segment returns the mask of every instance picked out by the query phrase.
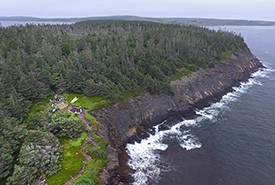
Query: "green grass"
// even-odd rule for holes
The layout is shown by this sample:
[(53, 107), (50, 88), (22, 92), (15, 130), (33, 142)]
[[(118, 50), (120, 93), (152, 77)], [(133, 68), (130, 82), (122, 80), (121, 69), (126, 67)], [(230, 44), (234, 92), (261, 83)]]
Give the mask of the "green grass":
[(222, 60), (224, 60), (226, 58), (230, 58), (232, 55), (232, 51), (230, 50), (226, 52), (223, 52), (222, 55)]
[[(79, 145), (79, 143), (78, 142), (82, 141), (83, 143), (83, 139), (86, 135), (82, 133), (81, 137), (79, 138), (75, 142), (70, 140), (66, 138), (60, 138), (60, 141), (65, 148), (63, 152), (62, 153), (61, 170), (56, 173), (56, 174), (52, 176), (48, 176), (46, 179), (46, 183), (49, 185), (59, 185), (64, 183), (69, 180), (80, 171), (83, 165), (83, 161), (85, 160), (84, 156), (82, 154), (82, 144), (80, 144), (80, 146), (73, 146), (75, 145)], [(79, 152), (78, 156), (74, 153)]]
[(81, 119), (74, 114), (71, 114), (70, 112), (70, 118), (74, 120), (80, 120), (83, 121)]
[(94, 183), (92, 184), (99, 184), (99, 181), (97, 177), (97, 176), (101, 170), (102, 172), (103, 166), (107, 164), (107, 160), (108, 156), (107, 157), (106, 145), (109, 143), (104, 143), (98, 146), (96, 146), (88, 145), (84, 148), (90, 152), (88, 153), (92, 158), (86, 165), (83, 175), (77, 178), (76, 177), (75, 184), (77, 184), (77, 182), (83, 180), (88, 179)]
[(170, 81), (180, 80), (181, 79), (183, 75), (181, 73), (177, 73), (176, 75), (170, 78)]
[[(63, 184), (77, 174), (81, 169), (83, 165), (84, 157), (82, 154), (82, 146), (84, 141), (87, 137), (87, 133), (83, 132), (80, 137), (76, 139), (60, 138), (59, 139), (64, 149), (62, 153), (61, 170), (56, 173), (55, 175), (46, 177), (46, 183), (49, 185), (58, 185)], [(94, 141), (98, 143), (105, 142), (98, 146), (86, 145), (87, 149), (92, 158), (86, 165), (83, 175), (79, 176), (75, 181), (76, 182), (92, 182), (92, 184), (99, 184), (99, 181), (97, 177), (99, 173), (107, 163), (107, 154), (106, 147), (107, 143), (95, 133), (96, 129), (92, 129), (91, 136)], [(84, 113), (86, 118), (90, 122), (91, 127), (95, 127), (97, 123), (95, 118), (88, 113), (88, 111), (96, 109), (102, 106), (107, 106), (110, 102), (105, 100), (100, 97), (90, 97), (80, 94), (65, 93), (62, 97), (66, 98), (68, 103), (74, 98), (77, 97), (79, 100), (72, 104), (73, 106), (78, 107), (80, 106), (86, 110)], [(34, 107), (32, 111), (38, 114), (45, 109), (49, 100), (45, 100), (39, 104), (41, 106), (36, 105), (36, 110)], [(71, 113), (68, 119), (80, 119)], [(74, 154), (79, 151), (78, 155)]]
[[(97, 143), (101, 142), (105, 142), (97, 146), (93, 146), (93, 145), (88, 143), (85, 147), (85, 149), (92, 158), (91, 160), (87, 162), (86, 166), (82, 175), (76, 178), (72, 183), (72, 185), (83, 184), (91, 184), (98, 185), (100, 184), (99, 180), (97, 176), (103, 168), (103, 166), (107, 165), (107, 161), (108, 157), (106, 149), (106, 147), (108, 143), (106, 142), (101, 138), (94, 133), (96, 132), (91, 132), (91, 136), (93, 140)], [(85, 111), (85, 115), (89, 122), (96, 122), (96, 119), (86, 112)]]
[(107, 164), (107, 157), (103, 159), (99, 157), (94, 158), (94, 155), (93, 157), (86, 165), (85, 170), (84, 168), (84, 173), (80, 176), (76, 178), (72, 184), (77, 184), (77, 182), (82, 181), (80, 180), (86, 179), (86, 181), (89, 181), (93, 183), (91, 184), (99, 185), (100, 183), (97, 177), (97, 176), (101, 170), (102, 172), (103, 166)]
[(136, 96), (135, 92), (133, 91), (128, 91), (130, 92), (125, 93), (123, 98), (126, 99), (132, 98)]
[(103, 163), (104, 161), (103, 165), (107, 164), (107, 154), (106, 147), (108, 143), (106, 142), (105, 142), (97, 146), (94, 146), (88, 145), (84, 148), (88, 151), (89, 151), (89, 155), (92, 156), (93, 159), (100, 159)]
[(37, 103), (33, 103), (29, 110), (29, 114), (33, 114), (37, 115), (41, 113), (41, 111), (43, 111), (49, 103), (51, 101), (49, 100), (53, 98), (53, 96), (51, 96), (46, 99), (42, 101)]
[(87, 137), (87, 133), (85, 132), (83, 132), (79, 138), (75, 139), (71, 139), (67, 142), (69, 142), (69, 145), (79, 147), (77, 146), (82, 146), (83, 142)]
[(170, 77), (169, 81), (172, 81), (179, 80), (184, 76), (186, 76), (199, 69), (196, 65), (192, 64), (185, 64), (185, 67), (178, 69), (178, 73), (173, 76)]
[(183, 76), (186, 76), (192, 73), (191, 71), (185, 68), (182, 68), (178, 70), (179, 72), (175, 75), (170, 78), (170, 81), (180, 80)]
[(102, 139), (102, 138), (95, 134), (95, 132), (91, 132), (91, 136), (94, 142), (95, 141), (97, 143), (105, 141)]
[(76, 97), (79, 99), (71, 105), (78, 107), (80, 106), (88, 111), (97, 109), (101, 107), (101, 106), (105, 106), (111, 103), (110, 102), (110, 101), (105, 100), (101, 97), (92, 97), (86, 96), (82, 94), (66, 93), (64, 93), (63, 96), (64, 97), (67, 99), (67, 103), (69, 103)]
[(95, 118), (88, 113), (88, 111), (85, 111), (84, 113), (86, 118), (89, 122), (89, 124), (92, 128), (97, 122), (96, 121), (96, 118)]
[[(91, 132), (91, 136), (94, 141), (98, 143), (103, 142), (98, 146), (94, 146), (91, 144), (86, 144), (85, 149), (92, 158), (86, 165), (83, 174), (75, 179), (72, 184), (73, 185), (81, 184), (82, 183), (99, 185), (100, 183), (97, 177), (100, 171), (102, 171), (104, 165), (106, 165), (108, 156), (107, 155), (106, 147), (108, 143), (101, 138), (94, 133), (96, 132)], [(47, 177), (47, 181), (46, 181), (48, 185), (53, 185), (62, 184), (69, 180), (72, 175), (77, 173), (81, 168), (82, 161), (75, 162), (74, 165), (70, 165), (71, 156), (75, 156), (76, 149), (80, 150), (84, 140), (87, 136), (87, 132), (83, 132), (79, 138), (75, 140), (69, 140), (65, 138), (60, 138), (60, 142), (61, 142), (63, 146), (66, 146), (66, 148), (62, 154), (63, 156), (63, 161), (61, 162), (62, 168), (58, 173), (51, 177)], [(85, 116), (93, 126), (96, 122), (96, 119), (90, 115), (86, 110), (85, 112)], [(75, 164), (79, 166), (77, 170), (73, 171), (76, 167)], [(77, 119), (79, 118), (74, 118)], [(81, 151), (80, 153), (81, 156)]]
[(100, 184), (98, 179), (97, 176), (98, 175), (101, 170), (102, 172), (103, 166), (102, 161), (97, 159), (91, 159), (86, 165), (83, 175), (84, 177), (89, 178), (93, 181), (96, 183), (94, 184)]
[(67, 172), (66, 170), (62, 169), (59, 171), (54, 175), (52, 176), (47, 176), (46, 179), (46, 183), (49, 185), (59, 185), (63, 184), (69, 180), (70, 180), (71, 177), (70, 176)]
[(79, 176), (70, 184), (73, 185), (93, 185), (97, 183), (98, 182), (93, 181), (92, 179), (84, 177), (83, 175)]
[(179, 71), (181, 74), (185, 76), (191, 74), (191, 71), (189, 69), (185, 68), (181, 68)]

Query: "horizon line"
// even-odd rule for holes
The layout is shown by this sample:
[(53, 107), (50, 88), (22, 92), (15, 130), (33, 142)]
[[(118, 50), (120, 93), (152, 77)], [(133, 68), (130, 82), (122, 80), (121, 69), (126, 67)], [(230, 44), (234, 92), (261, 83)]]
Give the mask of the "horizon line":
[(46, 19), (80, 19), (91, 18), (114, 17), (134, 17), (145, 18), (162, 19), (178, 19), (182, 18), (193, 19), (209, 19), (226, 20), (237, 20), (254, 21), (260, 21), (271, 22), (275, 22), (275, 20), (270, 20), (254, 19), (236, 18), (225, 18), (207, 17), (182, 17), (178, 16), (164, 17), (152, 17), (148, 16), (130, 15), (121, 15), (115, 14), (117, 15), (105, 15), (95, 16), (91, 16), (67, 17), (48, 17), (30, 16), (20, 15), (10, 16), (6, 16), (0, 15), (0, 18), (29, 18)]

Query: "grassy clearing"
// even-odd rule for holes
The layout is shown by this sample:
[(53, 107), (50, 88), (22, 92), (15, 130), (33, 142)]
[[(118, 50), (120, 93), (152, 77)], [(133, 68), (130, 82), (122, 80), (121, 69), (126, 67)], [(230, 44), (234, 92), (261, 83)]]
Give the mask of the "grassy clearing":
[[(96, 109), (102, 106), (107, 106), (110, 102), (107, 101), (100, 97), (88, 97), (81, 94), (66, 93), (62, 95), (65, 98), (68, 104), (73, 98), (77, 97), (79, 100), (72, 104), (73, 106), (78, 107), (80, 106), (86, 110), (84, 113), (86, 118), (89, 122), (92, 128), (91, 136), (94, 141), (102, 144), (98, 146), (94, 146), (91, 144), (86, 145), (89, 154), (92, 158), (86, 165), (83, 175), (76, 178), (73, 184), (99, 184), (99, 181), (97, 177), (99, 173), (107, 163), (107, 156), (106, 147), (107, 143), (103, 139), (96, 135), (97, 128), (97, 124), (96, 119), (88, 113), (88, 111)], [(58, 185), (63, 184), (77, 174), (81, 169), (83, 165), (84, 157), (82, 154), (82, 146), (84, 141), (87, 137), (87, 133), (83, 132), (80, 137), (76, 139), (60, 138), (59, 139), (64, 149), (62, 153), (61, 170), (54, 175), (46, 178), (46, 183), (49, 185)], [(69, 119), (80, 119), (75, 114), (70, 114)], [(44, 108), (46, 107), (47, 100)], [(78, 155), (75, 153), (78, 152)]]
[(81, 184), (86, 185), (94, 185), (97, 183), (91, 179), (87, 178), (82, 175), (80, 176), (79, 176), (70, 184), (75, 185), (83, 185)]
[(89, 122), (90, 127), (92, 127), (93, 131), (97, 132), (95, 131), (97, 131), (97, 127), (96, 123), (97, 125), (96, 119), (97, 118), (95, 118), (88, 113), (88, 111), (85, 111), (84, 113), (86, 118)]
[(85, 149), (89, 151), (88, 155), (92, 156), (92, 159), (87, 163), (83, 174), (75, 179), (72, 184), (75, 185), (80, 184), (80, 182), (87, 182), (87, 184), (93, 184), (98, 185), (100, 184), (98, 179), (97, 176), (99, 173), (103, 168), (103, 166), (107, 164), (107, 156), (106, 147), (107, 143), (104, 143), (98, 146), (87, 145)]
[(97, 109), (101, 107), (101, 106), (105, 106), (111, 103), (110, 102), (110, 101), (105, 100), (101, 97), (89, 97), (82, 94), (66, 93), (65, 94), (64, 92), (63, 97), (66, 98), (67, 103), (69, 103), (76, 97), (79, 99), (71, 105), (78, 107), (80, 106), (88, 111)]
[(101, 160), (95, 159), (91, 159), (86, 165), (84, 172), (82, 176), (85, 176), (83, 177), (91, 179), (94, 183), (94, 184), (98, 184), (98, 185), (100, 184), (98, 179), (97, 176), (98, 175), (101, 170), (102, 172), (103, 167), (102, 167), (103, 165)]
[(29, 114), (32, 114), (37, 115), (41, 113), (41, 111), (43, 111), (46, 107), (50, 101), (50, 99), (53, 99), (53, 96), (51, 96), (46, 99), (42, 101), (37, 103), (33, 103), (29, 110)]
[(85, 169), (83, 174), (75, 179), (72, 183), (73, 185), (77, 185), (84, 181), (84, 180), (89, 183), (88, 184), (96, 185), (100, 185), (100, 183), (97, 177), (97, 174), (103, 169), (102, 166), (102, 161), (93, 159), (91, 159), (86, 165)]
[[(51, 107), (50, 104), (50, 100), (52, 100), (54, 96), (51, 96), (46, 99), (42, 101), (37, 103), (33, 103), (29, 110), (29, 116), (30, 114), (37, 115), (41, 114), (42, 111), (43, 113), (44, 109), (46, 113), (49, 110), (51, 114), (54, 114), (63, 110), (60, 110), (53, 112), (53, 109), (56, 107)], [(55, 103), (55, 106), (60, 107), (60, 102), (56, 102), (54, 99), (53, 103)], [(46, 108), (47, 106), (47, 110)]]
[[(64, 183), (69, 180), (80, 171), (83, 165), (83, 161), (85, 160), (84, 156), (82, 154), (82, 144), (84, 140), (87, 136), (87, 134), (82, 133), (80, 139), (79, 137), (76, 141), (67, 139), (68, 138), (60, 138), (60, 141), (65, 148), (63, 152), (62, 153), (62, 157), (61, 166), (62, 166), (61, 170), (56, 173), (56, 174), (52, 176), (48, 176), (46, 179), (46, 183), (49, 185), (59, 185)], [(76, 152), (78, 152), (78, 155), (76, 155)]]
[(77, 147), (82, 146), (82, 144), (87, 137), (87, 133), (85, 132), (83, 132), (79, 138), (75, 139), (71, 139), (67, 142), (69, 142), (69, 145)]
[[(87, 145), (85, 145), (85, 151), (88, 151), (88, 156), (89, 154), (92, 158), (91, 160), (87, 162), (86, 166), (82, 175), (76, 178), (72, 183), (72, 185), (84, 184), (88, 184), (99, 185), (100, 183), (98, 178), (97, 177), (98, 174), (103, 170), (103, 166), (107, 165), (107, 158), (108, 158), (107, 154), (106, 147), (108, 143), (106, 142), (95, 133), (95, 131), (92, 131), (91, 134), (92, 139), (97, 143), (101, 143), (101, 144), (97, 146), (93, 146), (92, 143), (87, 143)], [(89, 120), (91, 126), (94, 127), (96, 124), (96, 119), (93, 117), (86, 111), (85, 113), (85, 117)]]
[(90, 123), (91, 124), (95, 124), (96, 122), (96, 118), (95, 118), (92, 116), (86, 111), (84, 113), (86, 118)]

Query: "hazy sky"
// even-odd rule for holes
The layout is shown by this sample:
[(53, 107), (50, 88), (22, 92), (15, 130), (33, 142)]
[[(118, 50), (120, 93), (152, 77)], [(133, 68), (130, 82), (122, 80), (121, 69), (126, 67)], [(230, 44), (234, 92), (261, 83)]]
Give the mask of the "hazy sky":
[(0, 16), (25, 16), (48, 17), (77, 17), (98, 16), (121, 15), (132, 15), (152, 17), (192, 17), (215, 18), (240, 19), (275, 20), (275, 0), (0, 0)]

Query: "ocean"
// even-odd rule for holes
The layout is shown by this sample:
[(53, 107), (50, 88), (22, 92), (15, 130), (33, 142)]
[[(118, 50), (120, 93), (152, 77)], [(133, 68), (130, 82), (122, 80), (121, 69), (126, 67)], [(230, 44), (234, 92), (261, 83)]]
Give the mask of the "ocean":
[(126, 150), (130, 158), (127, 164), (136, 171), (132, 175), (135, 185), (151, 184), (160, 185), (239, 185), (270, 185), (275, 184), (275, 69), (275, 27), (265, 27), (229, 26), (231, 27), (213, 28), (209, 29), (218, 29), (232, 31), (243, 36), (245, 40), (252, 52), (263, 64), (266, 68), (253, 73), (248, 81), (241, 83), (239, 87), (234, 87), (232, 91), (223, 96), (219, 102), (214, 103), (210, 106), (196, 111), (197, 115), (195, 119), (186, 120), (185, 118), (170, 120), (179, 120), (172, 122), (167, 120), (152, 128), (149, 132), (149, 137), (133, 144), (127, 144)]

